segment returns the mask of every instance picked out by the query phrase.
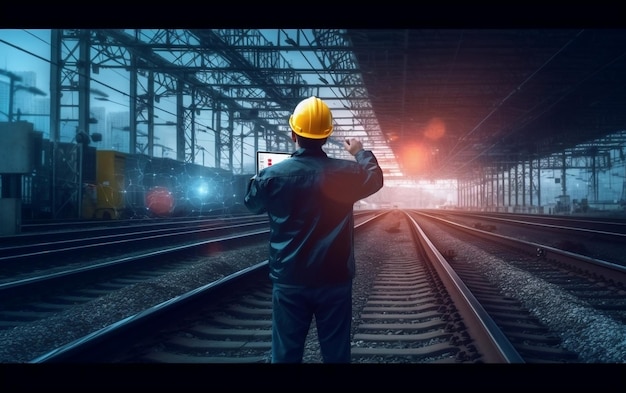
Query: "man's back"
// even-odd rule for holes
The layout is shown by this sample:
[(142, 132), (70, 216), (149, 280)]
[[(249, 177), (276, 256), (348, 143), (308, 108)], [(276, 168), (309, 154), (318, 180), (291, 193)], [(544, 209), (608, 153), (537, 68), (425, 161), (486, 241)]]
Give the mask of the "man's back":
[(382, 173), (373, 154), (364, 150), (358, 153), (355, 161), (342, 160), (329, 158), (321, 149), (309, 149), (299, 148), (291, 159), (264, 169), (251, 184), (250, 190), (244, 202), (251, 211), (258, 213), (267, 212), (270, 222), (270, 257), (271, 277), (275, 282), (294, 285), (318, 286), (344, 282), (354, 277), (353, 233), (354, 225), (352, 211), (354, 203), (378, 191), (383, 186)]

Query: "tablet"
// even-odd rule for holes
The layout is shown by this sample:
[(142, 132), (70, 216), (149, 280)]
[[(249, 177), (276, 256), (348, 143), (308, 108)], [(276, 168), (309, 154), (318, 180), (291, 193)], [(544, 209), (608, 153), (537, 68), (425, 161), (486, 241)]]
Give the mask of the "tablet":
[(288, 152), (283, 152), (261, 151), (256, 151), (256, 164), (257, 174), (263, 169), (270, 166), (282, 161), (290, 157), (292, 153)]

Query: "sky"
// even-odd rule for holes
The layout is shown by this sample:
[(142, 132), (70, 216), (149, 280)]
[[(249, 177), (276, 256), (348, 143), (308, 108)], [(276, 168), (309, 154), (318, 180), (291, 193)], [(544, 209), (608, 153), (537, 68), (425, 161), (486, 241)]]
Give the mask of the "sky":
[(49, 94), (50, 88), (49, 84), (50, 34), (50, 29), (0, 29), (0, 69), (12, 72), (33, 71), (37, 73), (37, 83), (36, 87)]

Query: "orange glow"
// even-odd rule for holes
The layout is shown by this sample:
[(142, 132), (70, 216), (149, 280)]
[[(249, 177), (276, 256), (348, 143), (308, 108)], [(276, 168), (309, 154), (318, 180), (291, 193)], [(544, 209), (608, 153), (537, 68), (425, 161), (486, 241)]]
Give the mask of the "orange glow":
[(446, 131), (445, 124), (442, 119), (438, 117), (435, 117), (429, 121), (424, 131), (424, 136), (431, 140), (436, 140), (441, 138), (445, 135)]
[(174, 207), (174, 199), (171, 193), (167, 188), (158, 186), (152, 189), (146, 194), (145, 199), (147, 208), (151, 211), (158, 216), (165, 216), (169, 215), (172, 211)]
[(403, 167), (407, 173), (415, 174), (419, 173), (425, 169), (429, 158), (428, 149), (423, 145), (414, 143), (412, 144), (406, 144), (402, 149), (400, 158), (402, 162)]
[(394, 142), (398, 140), (399, 139), (399, 135), (398, 134), (394, 132), (391, 132), (387, 134), (387, 141), (390, 142)]

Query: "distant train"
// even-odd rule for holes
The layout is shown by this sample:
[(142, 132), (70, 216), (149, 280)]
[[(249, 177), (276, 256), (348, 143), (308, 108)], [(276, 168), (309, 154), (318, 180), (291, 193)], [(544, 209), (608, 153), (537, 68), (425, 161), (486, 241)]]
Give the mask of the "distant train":
[(235, 175), (225, 169), (205, 167), (197, 164), (187, 163), (168, 158), (151, 157), (141, 154), (132, 154), (109, 150), (98, 150), (90, 146), (66, 143), (54, 144), (36, 135), (34, 146), (36, 163), (33, 173), (22, 177), (22, 219), (71, 218), (94, 219), (115, 219), (172, 217), (231, 214), (247, 212), (242, 203), (246, 184), (251, 175)]

